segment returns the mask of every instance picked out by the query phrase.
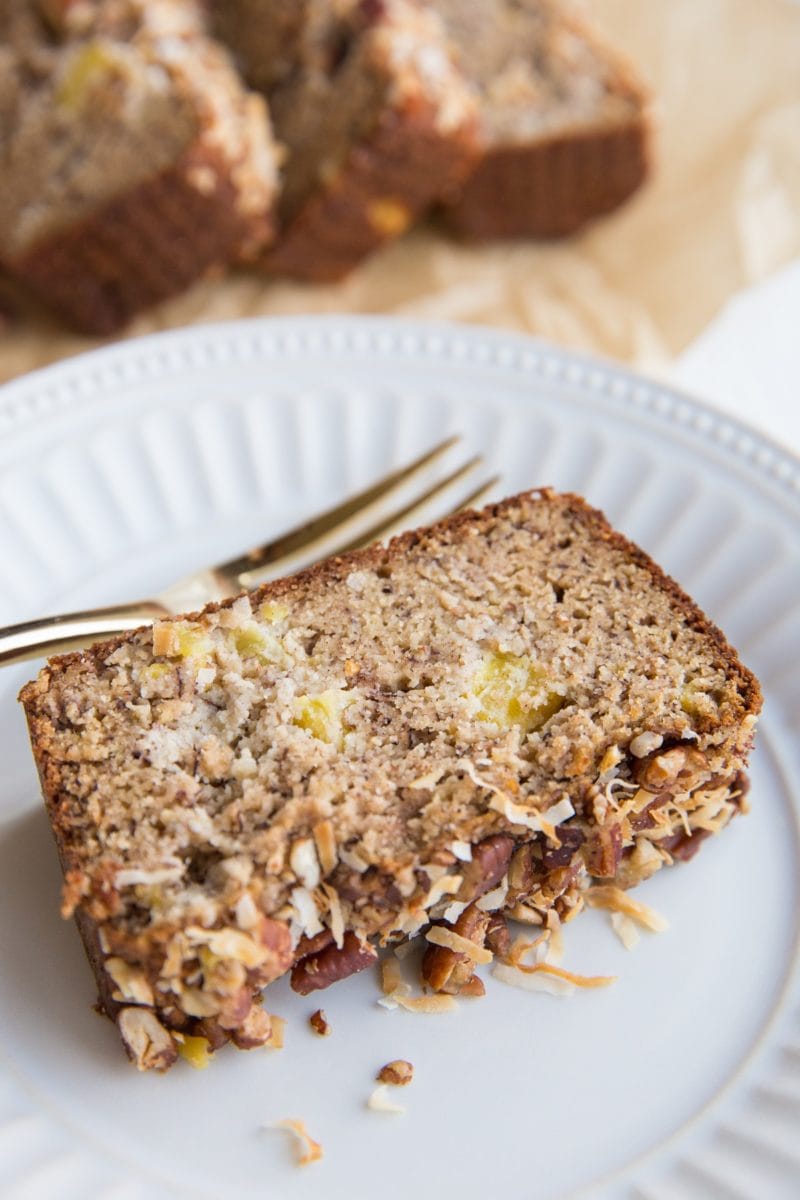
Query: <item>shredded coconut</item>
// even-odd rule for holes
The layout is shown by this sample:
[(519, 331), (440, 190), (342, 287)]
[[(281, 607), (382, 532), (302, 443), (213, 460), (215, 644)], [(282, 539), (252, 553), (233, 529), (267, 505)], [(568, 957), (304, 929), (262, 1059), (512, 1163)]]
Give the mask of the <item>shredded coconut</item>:
[(283, 1130), (289, 1133), (296, 1142), (298, 1153), (297, 1164), (303, 1166), (319, 1160), (323, 1157), (323, 1147), (311, 1137), (307, 1130), (304, 1122), (299, 1118), (281, 1120), (265, 1128)]
[(406, 1110), (405, 1106), (398, 1104), (390, 1099), (389, 1090), (387, 1084), (380, 1084), (374, 1090), (367, 1101), (367, 1107), (374, 1111), (392, 1114), (403, 1114)]

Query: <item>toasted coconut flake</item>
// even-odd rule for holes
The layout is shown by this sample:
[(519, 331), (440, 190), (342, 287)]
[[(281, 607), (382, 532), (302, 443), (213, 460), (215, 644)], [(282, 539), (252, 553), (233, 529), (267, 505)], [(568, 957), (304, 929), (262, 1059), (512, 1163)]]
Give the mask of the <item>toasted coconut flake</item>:
[(179, 881), (183, 877), (184, 868), (183, 864), (173, 864), (151, 869), (135, 868), (125, 868), (117, 871), (114, 878), (115, 887), (120, 888), (139, 885), (154, 885)]
[(418, 777), (410, 783), (406, 785), (410, 790), (424, 789), (425, 790), (435, 787), (444, 773), (445, 768), (440, 767)]
[(453, 841), (449, 847), (452, 854), (461, 861), (468, 862), (472, 861), (472, 847), (470, 843), (463, 841)]
[(497, 964), (492, 971), (492, 975), (502, 981), (526, 990), (543, 991), (558, 995), (572, 994), (576, 988), (593, 989), (609, 986), (615, 981), (615, 977), (597, 976), (583, 976), (546, 963), (541, 962), (531, 966), (521, 964), (514, 968), (505, 963)]
[(330, 820), (326, 819), (315, 825), (312, 831), (322, 873), (326, 876), (332, 872), (336, 865), (338, 860), (337, 848), (333, 826)]
[(650, 731), (644, 731), (633, 738), (630, 743), (629, 748), (630, 752), (635, 758), (640, 759), (644, 758), (660, 748), (663, 744), (663, 735)]
[(434, 945), (445, 947), (459, 954), (463, 954), (477, 964), (486, 964), (492, 961), (493, 957), (492, 953), (488, 948), (480, 946), (452, 930), (442, 926), (432, 926), (425, 934), (426, 940)]
[(574, 815), (574, 808), (566, 797), (542, 813), (516, 803), (502, 791), (493, 788), (494, 792), (488, 806), (502, 815), (513, 825), (517, 825), (538, 833), (543, 833), (552, 840), (557, 840), (554, 831), (556, 827)]
[(322, 931), (323, 928), (312, 893), (303, 887), (297, 887), (291, 890), (290, 896), (291, 902), (296, 914), (297, 923), (305, 935), (311, 937)]
[(399, 1007), (411, 1012), (433, 1014), (454, 1011), (457, 1007), (454, 997), (446, 994), (438, 994), (413, 997), (396, 992), (392, 994), (392, 998)]
[(269, 1037), (263, 1044), (272, 1049), (278, 1050), (283, 1049), (286, 1023), (286, 1019), (282, 1018), (278, 1016), (269, 1014), (271, 1028)]
[(662, 932), (669, 928), (669, 922), (651, 907), (633, 899), (624, 891), (614, 885), (598, 885), (588, 889), (584, 894), (586, 902), (592, 907), (601, 908), (628, 916), (642, 926), (653, 932)]
[(322, 889), (329, 902), (329, 928), (334, 937), (334, 941), (338, 949), (343, 948), (345, 927), (344, 916), (339, 896), (335, 888), (327, 884), (323, 884)]
[(614, 931), (623, 945), (628, 951), (632, 951), (640, 941), (640, 934), (633, 920), (628, 916), (619, 912), (612, 912), (610, 915), (611, 924)]
[(451, 895), (457, 892), (461, 886), (462, 880), (461, 875), (444, 875), (433, 882), (426, 897), (422, 903), (422, 907), (427, 910), (445, 895)]
[(203, 928), (199, 926), (191, 926), (186, 929), (186, 935), (192, 945), (207, 946), (211, 953), (222, 959), (230, 959), (242, 964), (247, 968), (254, 968), (261, 965), (269, 955), (268, 949), (248, 934), (234, 928), (216, 930)]
[(311, 891), (318, 886), (320, 879), (320, 864), (318, 859), (314, 840), (310, 838), (302, 838), (295, 841), (291, 847), (289, 858), (291, 868), (302, 886)]
[(303, 1121), (296, 1119), (286, 1119), (276, 1122), (274, 1126), (266, 1128), (272, 1128), (284, 1130), (291, 1134), (295, 1140), (298, 1152), (297, 1165), (304, 1166), (319, 1160), (323, 1157), (323, 1147), (310, 1136)]
[(404, 981), (398, 959), (393, 953), (382, 959), (380, 968), (381, 972), (381, 987), (384, 995), (389, 996), (403, 991), (410, 993), (410, 985)]
[(155, 1002), (152, 988), (143, 970), (130, 964), (118, 957), (110, 957), (105, 960), (105, 969), (116, 985), (116, 989), (113, 996), (113, 1000), (149, 1006), (153, 1006)]
[(498, 887), (480, 897), (475, 903), (480, 910), (486, 912), (493, 912), (504, 907), (509, 887), (508, 878), (506, 875), (498, 886)]
[(344, 865), (362, 875), (368, 869), (369, 865), (363, 858), (354, 851), (349, 850), (345, 848), (339, 848), (339, 858)]
[(469, 902), (454, 901), (444, 909), (443, 914), (444, 919), (450, 923), (455, 923), (469, 905)]
[(551, 910), (548, 921), (554, 918), (554, 922), (549, 929), (549, 937), (546, 955), (546, 961), (552, 965), (560, 965), (563, 960), (564, 954), (564, 941), (561, 923), (555, 910)]
[(367, 1108), (379, 1112), (390, 1114), (403, 1115), (406, 1110), (405, 1106), (396, 1103), (390, 1099), (389, 1090), (386, 1084), (379, 1084), (374, 1090), (367, 1101)]
[(536, 952), (536, 962), (542, 961), (547, 951), (550, 935), (550, 931), (545, 931), (532, 941), (527, 940), (524, 936), (517, 937), (511, 945), (503, 963), (516, 968), (520, 966), (526, 956), (530, 953)]

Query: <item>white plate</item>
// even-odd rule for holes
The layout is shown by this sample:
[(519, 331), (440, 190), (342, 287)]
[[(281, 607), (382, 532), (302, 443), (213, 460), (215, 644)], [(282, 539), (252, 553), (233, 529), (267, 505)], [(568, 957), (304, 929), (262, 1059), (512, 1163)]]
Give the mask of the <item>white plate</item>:
[[(619, 976), (614, 988), (564, 999), (522, 993), (490, 980), (486, 1000), (461, 1002), (455, 1016), (423, 1017), (376, 1007), (377, 981), (366, 972), (323, 996), (334, 1034), (323, 1042), (305, 1021), (316, 1005), (280, 984), (269, 990), (268, 1008), (290, 1019), (284, 1052), (222, 1053), (205, 1074), (182, 1066), (165, 1077), (138, 1075), (126, 1064), (113, 1027), (90, 1011), (94, 988), (75, 930), (58, 918), (59, 876), (15, 695), (28, 671), (0, 674), (0, 882), (0, 1190), (5, 1198), (275, 1197), (280, 1198), (545, 1197), (582, 1193), (606, 1197), (795, 1197), (800, 1179), (800, 988), (797, 975), (800, 584), (800, 465), (781, 450), (686, 398), (624, 372), (520, 338), (484, 331), (333, 318), (233, 324), (148, 338), (75, 359), (8, 386), (0, 394), (0, 624), (55, 609), (120, 599), (161, 586), (180, 573), (261, 539), (357, 488), (455, 430), (502, 475), (505, 494), (542, 483), (580, 491), (675, 574), (728, 633), (764, 682), (767, 704), (753, 766), (753, 809), (690, 865), (663, 872), (640, 891), (672, 924), (626, 954), (601, 913), (591, 911), (567, 929), (567, 967)], [(409, 1110), (398, 1118), (364, 1110), (376, 1068), (397, 1056), (416, 1064), (416, 1080), (400, 1097)], [(285, 1137), (262, 1127), (298, 1115), (325, 1147), (325, 1161), (298, 1171)]]

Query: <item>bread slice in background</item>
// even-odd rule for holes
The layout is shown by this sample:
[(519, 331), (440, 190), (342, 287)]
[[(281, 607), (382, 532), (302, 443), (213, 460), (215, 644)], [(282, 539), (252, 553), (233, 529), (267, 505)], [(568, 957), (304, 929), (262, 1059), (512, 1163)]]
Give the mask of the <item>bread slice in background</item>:
[(321, 565), (237, 599), (52, 661), (20, 694), (65, 877), (63, 914), (76, 916), (96, 975), (101, 1000), (138, 1067), (163, 1069), (175, 1061), (178, 1034), (247, 1047), (269, 1040), (269, 1022), (257, 1002), (259, 989), (291, 968), (294, 989), (305, 994), (374, 962), (377, 946), (415, 935), (431, 921), (483, 926), (486, 909), (536, 923), (575, 916), (590, 878), (629, 887), (692, 851), (743, 807), (746, 763), (761, 702), (759, 686), (721, 634), (674, 582), (578, 497), (532, 492)]
[[(0, 111), (9, 113), (0, 123), (0, 263), (75, 328), (94, 333), (112, 333), (145, 307), (183, 290), (195, 280), (259, 253), (271, 237), (278, 182), (278, 157), (263, 98), (245, 89), (225, 50), (177, 19), (189, 6), (126, 0), (116, 5), (70, 5), (58, 32), (31, 46), (19, 44), (7, 49)], [(78, 10), (85, 15), (78, 34), (70, 23)]]
[[(401, 234), (434, 203), (451, 195), (472, 167), (476, 153), (476, 107), (471, 91), (454, 63), (438, 16), (411, 0), (361, 0), (355, 3), (323, 4), (316, 0), (301, 0), (294, 9), (282, 0), (232, 0), (214, 27), (225, 34), (248, 78), (266, 86), (277, 137), (285, 146), (277, 242), (262, 262), (269, 272), (323, 283), (342, 279), (369, 254)], [(283, 30), (280, 49), (274, 44)]]
[(649, 93), (629, 63), (561, 0), (498, 0), (481, 4), (471, 0), (426, 0), (441, 17), (456, 50), (457, 62), (479, 96), (483, 156), (455, 202), (446, 211), (447, 224), (454, 232), (471, 238), (556, 237), (573, 233), (590, 220), (616, 208), (639, 188), (650, 172), (652, 136)]

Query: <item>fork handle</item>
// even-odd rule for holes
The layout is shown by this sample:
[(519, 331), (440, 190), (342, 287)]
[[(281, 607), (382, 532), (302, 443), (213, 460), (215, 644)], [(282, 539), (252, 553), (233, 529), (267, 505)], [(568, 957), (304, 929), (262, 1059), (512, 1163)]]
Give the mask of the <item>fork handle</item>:
[(149, 625), (159, 618), (169, 614), (164, 607), (153, 601), (142, 601), (128, 604), (112, 606), (48, 617), (0, 628), (0, 667), (43, 656), (47, 656), (87, 647), (99, 639)]

